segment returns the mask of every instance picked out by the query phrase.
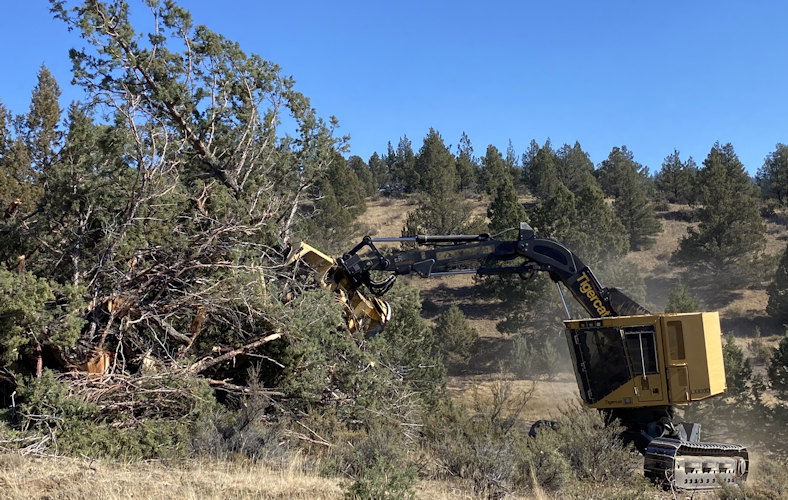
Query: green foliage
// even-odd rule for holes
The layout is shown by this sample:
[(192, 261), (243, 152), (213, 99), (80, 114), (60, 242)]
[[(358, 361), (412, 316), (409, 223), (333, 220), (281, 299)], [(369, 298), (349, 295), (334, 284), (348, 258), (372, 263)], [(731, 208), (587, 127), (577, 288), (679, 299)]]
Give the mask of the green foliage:
[(458, 184), (458, 188), (460, 192), (468, 191), (476, 188), (479, 182), (479, 167), (473, 155), (473, 148), (470, 140), (466, 133), (463, 132), (457, 148), (456, 163), (456, 168)]
[[(189, 437), (193, 431), (195, 422), (204, 414), (201, 410), (212, 406), (201, 403), (175, 419), (163, 408), (161, 417), (142, 418), (130, 427), (122, 420), (113, 420), (113, 414), (102, 411), (97, 404), (87, 402), (71, 394), (67, 385), (57, 380), (49, 370), (45, 370), (41, 377), (29, 380), (18, 389), (20, 403), (16, 412), (15, 427), (30, 434), (47, 435), (53, 437), (49, 445), (55, 452), (74, 456), (105, 457), (131, 459), (145, 459), (187, 456)], [(191, 386), (195, 397), (204, 399), (205, 393), (200, 384)]]
[[(487, 215), (490, 220), (488, 227), (491, 234), (495, 235), (507, 230), (512, 229), (518, 230), (521, 222), (526, 222), (527, 216), (524, 207), (519, 202), (513, 185), (511, 179), (507, 176), (500, 180), (496, 189), (494, 197), (487, 211)], [(507, 235), (513, 238), (517, 233)]]
[(698, 168), (691, 156), (685, 161), (681, 161), (679, 150), (674, 150), (674, 152), (667, 156), (662, 163), (661, 169), (655, 176), (655, 186), (658, 193), (671, 203), (688, 204), (693, 202), (695, 198), (696, 184), (696, 180)]
[(766, 310), (773, 318), (782, 324), (788, 325), (788, 244), (781, 258), (772, 282), (767, 289), (769, 299)]
[(431, 127), (415, 160), (414, 168), (419, 174), (419, 188), (433, 196), (441, 196), (456, 193), (458, 188), (458, 184), (455, 158), (446, 146), (440, 134)]
[(38, 278), (29, 272), (13, 273), (0, 268), (0, 343), (3, 352), (2, 363), (5, 369), (18, 358), (23, 350), (29, 352), (34, 345), (66, 347), (72, 346), (76, 342), (84, 322), (79, 313), (84, 304), (80, 295), (80, 290), (72, 285), (60, 285), (44, 278)]
[(723, 345), (723, 358), (727, 383), (727, 394), (734, 397), (739, 398), (746, 397), (748, 390), (748, 384), (752, 378), (752, 370), (749, 361), (745, 357), (742, 349), (736, 343), (733, 337), (728, 334)]
[(772, 355), (768, 367), (768, 375), (771, 386), (781, 397), (783, 400), (788, 399), (788, 330), (786, 330), (786, 335), (781, 339), (777, 348)]
[(413, 236), (421, 234), (457, 234), (481, 232), (481, 221), (471, 218), (470, 204), (457, 193), (428, 193), (422, 197), (417, 208), (407, 215), (402, 231), (402, 236)]
[(509, 172), (503, 157), (498, 149), (494, 145), (489, 145), (486, 150), (485, 154), (480, 161), (481, 165), (479, 177), (481, 188), (488, 194), (493, 195), (496, 193), (498, 186), (501, 181), (509, 176)]
[(416, 191), (421, 182), (421, 176), (419, 171), (415, 167), (415, 155), (412, 148), (411, 141), (404, 135), (400, 140), (395, 151), (389, 144), (386, 160), (390, 174), (390, 183), (385, 188), (385, 192), (392, 195), (399, 195), (405, 193), (410, 193)]
[(357, 177), (363, 189), (364, 196), (374, 196), (377, 194), (379, 185), (375, 179), (375, 174), (372, 169), (363, 159), (356, 155), (352, 155), (347, 161), (349, 167)]
[(652, 246), (654, 242), (654, 236), (661, 232), (662, 228), (660, 222), (656, 219), (653, 204), (646, 184), (647, 180), (642, 171), (636, 168), (636, 164), (630, 162), (631, 168), (619, 167), (616, 172), (621, 176), (616, 182), (616, 189), (618, 194), (614, 202), (614, 210), (624, 226), (629, 237), (630, 249), (635, 250)]
[(544, 201), (548, 200), (554, 195), (556, 191), (562, 183), (559, 177), (558, 166), (558, 160), (549, 140), (536, 152), (534, 157), (529, 163), (526, 168), (528, 172), (529, 189), (533, 195)]
[(587, 153), (582, 148), (578, 141), (572, 147), (565, 143), (556, 153), (557, 162), (556, 164), (558, 175), (564, 185), (573, 193), (578, 193), (589, 186), (597, 184), (593, 174), (594, 170), (594, 165)]
[(349, 456), (344, 459), (344, 472), (355, 481), (348, 487), (345, 498), (357, 500), (396, 499), (405, 498), (414, 498), (417, 473), (416, 469), (406, 455), (407, 447), (401, 442), (402, 438), (395, 431), (389, 430), (374, 429), (367, 438), (355, 446)]
[(757, 182), (761, 189), (765, 198), (772, 198), (777, 200), (779, 204), (784, 205), (788, 204), (788, 146), (784, 144), (778, 143), (773, 152), (769, 153), (765, 159), (764, 164), (758, 171), (756, 178)]
[(447, 361), (453, 363), (460, 363), (467, 362), (471, 355), (472, 350), (479, 337), (479, 335), (475, 328), (468, 322), (465, 316), (457, 306), (452, 305), (438, 317), (434, 330), (434, 334), (439, 345), (442, 353)]
[(634, 173), (643, 178), (648, 177), (648, 169), (635, 161), (633, 153), (625, 146), (620, 147), (613, 147), (607, 158), (601, 162), (596, 172), (597, 177), (605, 195), (616, 198), (620, 196), (622, 192), (622, 186), (632, 181), (631, 173)]
[(681, 263), (698, 263), (719, 270), (743, 261), (762, 249), (765, 241), (765, 226), (758, 212), (758, 200), (757, 191), (730, 144), (722, 145), (715, 143), (697, 175), (700, 188), (697, 201), (700, 206), (697, 210), (696, 216), (700, 222), (698, 228), (690, 227), (687, 235), (681, 240), (679, 248), (673, 258)]
[(692, 294), (684, 284), (679, 283), (672, 291), (669, 296), (665, 309), (665, 313), (681, 313), (698, 312), (700, 309), (700, 302), (698, 298)]

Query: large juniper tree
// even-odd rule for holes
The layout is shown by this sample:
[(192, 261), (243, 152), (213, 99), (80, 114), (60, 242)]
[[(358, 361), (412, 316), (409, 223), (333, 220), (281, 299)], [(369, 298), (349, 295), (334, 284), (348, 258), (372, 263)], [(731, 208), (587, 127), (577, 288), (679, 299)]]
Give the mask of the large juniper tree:
[(681, 241), (675, 257), (679, 262), (699, 263), (718, 269), (744, 260), (763, 248), (765, 240), (765, 226), (758, 212), (758, 191), (751, 181), (731, 144), (721, 145), (717, 143), (711, 149), (698, 174), (698, 183), (699, 187), (697, 217), (700, 222), (697, 228), (690, 227), (687, 234)]

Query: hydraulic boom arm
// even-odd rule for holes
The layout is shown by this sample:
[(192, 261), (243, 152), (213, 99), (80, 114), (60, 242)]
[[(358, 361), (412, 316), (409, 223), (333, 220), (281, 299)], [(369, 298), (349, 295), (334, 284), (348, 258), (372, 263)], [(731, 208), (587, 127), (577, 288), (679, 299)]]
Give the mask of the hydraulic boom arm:
[[(471, 235), (425, 236), (375, 239), (368, 237), (338, 260), (339, 270), (347, 280), (357, 287), (364, 285), (375, 295), (382, 296), (392, 286), (397, 275), (416, 273), (422, 277), (453, 274), (504, 275), (516, 274), (525, 279), (538, 271), (547, 272), (553, 281), (563, 283), (575, 298), (592, 317), (601, 317), (646, 314), (650, 313), (615, 288), (602, 287), (592, 271), (572, 252), (558, 242), (536, 236), (532, 228), (523, 222), (516, 240), (505, 241), (492, 238), (488, 234)], [(378, 242), (414, 242), (419, 245), (427, 245), (431, 248), (400, 251), (388, 256), (381, 253), (374, 245)], [(375, 281), (372, 277), (373, 270), (393, 273), (382, 281)], [(362, 255), (364, 248), (370, 251)]]

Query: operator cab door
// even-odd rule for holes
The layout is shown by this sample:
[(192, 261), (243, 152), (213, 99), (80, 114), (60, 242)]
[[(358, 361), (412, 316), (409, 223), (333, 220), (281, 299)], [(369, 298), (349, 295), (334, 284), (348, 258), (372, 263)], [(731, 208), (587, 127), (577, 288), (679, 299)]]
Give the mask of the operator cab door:
[(666, 395), (663, 380), (664, 376), (660, 372), (659, 352), (657, 344), (657, 338), (655, 325), (645, 325), (641, 326), (631, 326), (622, 328), (622, 334), (627, 360), (634, 384), (635, 397), (641, 402), (654, 402), (664, 400)]

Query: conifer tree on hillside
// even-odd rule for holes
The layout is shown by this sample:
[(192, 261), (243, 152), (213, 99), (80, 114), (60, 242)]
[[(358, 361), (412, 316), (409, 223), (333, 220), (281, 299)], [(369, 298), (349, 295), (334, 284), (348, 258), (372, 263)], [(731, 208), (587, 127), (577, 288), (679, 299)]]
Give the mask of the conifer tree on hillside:
[(532, 139), (527, 150), (523, 153), (521, 163), (522, 167), (521, 180), (522, 184), (531, 192), (533, 185), (532, 173), (531, 172), (534, 160), (540, 148), (540, 147), (536, 141)]
[(473, 155), (473, 148), (470, 140), (466, 133), (463, 132), (458, 145), (456, 159), (456, 167), (458, 183), (458, 188), (461, 192), (471, 190), (476, 188), (479, 181), (478, 177), (479, 173), (479, 168)]
[(508, 140), (505, 158), (504, 160), (508, 170), (509, 175), (516, 190), (519, 185), (520, 185), (522, 177), (522, 170), (518, 162), (518, 158), (511, 139)]
[(700, 303), (697, 297), (692, 294), (686, 286), (682, 284), (678, 284), (673, 290), (669, 296), (665, 309), (665, 313), (683, 313), (696, 312), (700, 310)]
[(372, 173), (375, 186), (375, 191), (382, 190), (388, 185), (389, 181), (388, 167), (384, 159), (376, 152), (368, 159), (368, 165), (371, 172)]
[(457, 191), (458, 183), (456, 172), (456, 160), (445, 144), (439, 133), (431, 127), (415, 160), (414, 167), (419, 176), (418, 188), (428, 193), (453, 193)]
[(499, 150), (494, 145), (488, 145), (485, 154), (481, 159), (480, 178), (481, 186), (490, 196), (494, 195), (501, 180), (508, 176), (509, 172), (504, 159)]
[(635, 161), (633, 153), (625, 146), (613, 148), (606, 159), (602, 161), (596, 173), (600, 185), (607, 196), (618, 197), (620, 193), (620, 188), (621, 184), (627, 182), (626, 178), (626, 174), (633, 171), (640, 175), (643, 179), (648, 178), (648, 169)]
[(568, 144), (564, 144), (556, 153), (557, 163), (556, 161), (557, 172), (561, 181), (572, 193), (576, 193), (590, 184), (596, 184), (597, 182), (593, 175), (594, 169), (593, 163), (588, 155), (582, 148), (578, 141), (571, 148)]
[(767, 313), (780, 323), (788, 326), (788, 244), (781, 258), (776, 272), (773, 281), (767, 289), (768, 296)]
[(699, 188), (696, 215), (700, 222), (697, 228), (692, 227), (688, 229), (688, 233), (682, 240), (674, 257), (678, 262), (702, 264), (713, 268), (720, 269), (744, 260), (763, 248), (765, 240), (765, 225), (758, 212), (758, 189), (751, 181), (731, 144), (722, 145), (718, 143), (713, 146), (698, 173), (698, 184)]
[(413, 151), (411, 141), (404, 135), (398, 143), (396, 150), (392, 149), (390, 143), (386, 161), (390, 163), (391, 181), (390, 191), (394, 193), (411, 193), (417, 190), (421, 182), (420, 174), (415, 168), (415, 155)]
[(532, 194), (542, 200), (546, 200), (553, 196), (561, 183), (559, 176), (558, 167), (557, 165), (558, 161), (549, 139), (538, 151), (529, 166), (529, 178), (531, 183), (528, 187)]
[(374, 196), (377, 192), (377, 186), (371, 169), (363, 159), (358, 156), (354, 155), (347, 159), (348, 166), (355, 175), (363, 188), (364, 196)]
[(696, 188), (696, 179), (698, 168), (691, 156), (685, 161), (681, 161), (679, 150), (674, 150), (671, 154), (666, 157), (663, 162), (660, 170), (655, 176), (655, 185), (658, 193), (671, 203), (687, 204), (693, 202), (695, 197), (694, 195)]
[(619, 173), (621, 177), (617, 182), (618, 195), (613, 204), (615, 212), (626, 229), (629, 239), (631, 250), (638, 250), (652, 245), (654, 241), (654, 236), (661, 232), (662, 226), (656, 218), (653, 204), (646, 183), (646, 179), (639, 170), (622, 168)]
[(759, 169), (756, 177), (757, 181), (763, 192), (764, 197), (777, 199), (781, 205), (788, 205), (788, 145), (778, 143), (774, 151), (767, 156), (764, 161), (764, 165)]
[(515, 189), (510, 178), (506, 177), (498, 184), (494, 198), (487, 211), (487, 215), (490, 220), (489, 227), (489, 232), (494, 235), (511, 228), (518, 229), (520, 222), (526, 221), (526, 213), (524, 207), (518, 201)]

